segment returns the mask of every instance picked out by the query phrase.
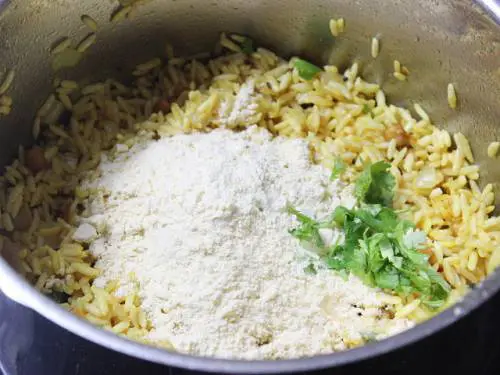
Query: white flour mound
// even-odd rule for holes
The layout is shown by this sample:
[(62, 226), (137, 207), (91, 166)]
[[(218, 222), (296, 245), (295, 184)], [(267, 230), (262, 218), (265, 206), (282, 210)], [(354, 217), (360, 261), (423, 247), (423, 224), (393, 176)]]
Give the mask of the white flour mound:
[(265, 130), (253, 127), (240, 133), (219, 129), (207, 134), (200, 133), (146, 141), (112, 158), (104, 156), (100, 166), (100, 177), (85, 184), (89, 188), (98, 188), (100, 193), (89, 200), (84, 223), (107, 230), (91, 243), (91, 251), (99, 258), (97, 265), (104, 273), (95, 283), (103, 286), (108, 279), (128, 283), (127, 274), (134, 272), (139, 282), (143, 308), (154, 327), (149, 336), (153, 340), (169, 340), (179, 352), (228, 358), (269, 359), (302, 357), (344, 349), (348, 343), (365, 335), (383, 336), (408, 328), (412, 323), (402, 319), (389, 319), (383, 312), (385, 294), (367, 286), (353, 276), (345, 280), (326, 269), (316, 260), (317, 274), (304, 272), (311, 259), (287, 231), (298, 223), (286, 210), (287, 204), (320, 217), (329, 214), (339, 204), (351, 206), (355, 203), (350, 188), (329, 179), (330, 171), (311, 163), (306, 140), (274, 138)]

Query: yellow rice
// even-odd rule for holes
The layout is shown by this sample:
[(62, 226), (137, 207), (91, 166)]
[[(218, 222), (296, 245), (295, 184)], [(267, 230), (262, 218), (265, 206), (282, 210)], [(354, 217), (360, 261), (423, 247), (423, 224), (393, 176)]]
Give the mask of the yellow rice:
[[(104, 289), (91, 285), (100, 272), (93, 267), (94, 260), (91, 254), (79, 244), (72, 241), (80, 202), (94, 192), (81, 190), (80, 180), (93, 174), (103, 151), (112, 149), (115, 144), (133, 145), (138, 135), (168, 136), (197, 131), (207, 131), (220, 126), (216, 114), (220, 102), (232, 100), (244, 82), (253, 80), (259, 97), (256, 115), (236, 126), (241, 129), (256, 123), (276, 135), (309, 139), (312, 159), (330, 169), (339, 156), (349, 167), (343, 178), (352, 183), (363, 167), (363, 162), (389, 161), (397, 183), (395, 206), (429, 236), (430, 263), (453, 287), (448, 306), (461, 297), (469, 285), (483, 280), (500, 262), (500, 218), (492, 216), (494, 197), (492, 184), (480, 189), (478, 183), (479, 173), (469, 144), (463, 133), (451, 134), (435, 127), (422, 107), (414, 105), (420, 119), (415, 119), (407, 109), (388, 104), (378, 85), (368, 83), (358, 76), (357, 63), (341, 74), (335, 66), (326, 66), (323, 72), (310, 81), (303, 80), (293, 65), (294, 58), (287, 62), (268, 50), (260, 48), (249, 56), (242, 53), (238, 45), (224, 35), (219, 46), (227, 52), (203, 64), (196, 60), (170, 58), (166, 64), (160, 59), (154, 59), (138, 66), (134, 72), (135, 82), (131, 88), (111, 79), (80, 88), (77, 83), (63, 81), (57, 86), (71, 91), (50, 96), (38, 112), (33, 128), (33, 135), (43, 135), (46, 142), (37, 149), (23, 150), (0, 178), (0, 227), (10, 233), (8, 238), (1, 237), (4, 251), (15, 251), (19, 259), (17, 266), (20, 272), (43, 293), (69, 295), (63, 305), (69, 310), (110, 331), (142, 341), (152, 325), (141, 310), (137, 289), (125, 296), (117, 296), (118, 282), (111, 282)], [(420, 304), (418, 299), (394, 296), (398, 301), (396, 315), (421, 321), (434, 314)], [(73, 114), (67, 127), (50, 120), (50, 114), (63, 107)], [(43, 168), (31, 164), (34, 152), (46, 162)], [(408, 75), (399, 62), (395, 62), (395, 74)], [(168, 98), (170, 110), (158, 110), (158, 104)], [(400, 143), (401, 130), (408, 137)], [(172, 345), (166, 342), (161, 345), (172, 349)]]
[(377, 37), (373, 37), (371, 41), (371, 50), (370, 48), (371, 55), (374, 59), (378, 57), (380, 49), (380, 42), (378, 38)]
[(487, 150), (487, 153), (490, 158), (495, 158), (497, 155), (500, 148), (500, 142), (496, 141), (489, 143)]
[(447, 87), (447, 98), (448, 104), (450, 108), (455, 109), (457, 106), (457, 97), (455, 88), (453, 84), (451, 83), (449, 83)]

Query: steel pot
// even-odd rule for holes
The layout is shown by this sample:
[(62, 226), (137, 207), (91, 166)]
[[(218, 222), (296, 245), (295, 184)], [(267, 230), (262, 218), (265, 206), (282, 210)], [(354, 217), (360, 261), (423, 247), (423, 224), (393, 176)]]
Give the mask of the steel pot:
[[(483, 172), (482, 183), (500, 180), (500, 165), (486, 156), (486, 147), (493, 139), (500, 140), (500, 27), (494, 21), (500, 22), (500, 4), (494, 0), (483, 0), (479, 2), (492, 18), (471, 1), (420, 0), (354, 0), (350, 1), (332, 0), (216, 1), (176, 0), (154, 0), (141, 7), (134, 18), (115, 25), (108, 22), (114, 3), (97, 0), (0, 0), (0, 71), (13, 66), (17, 72), (11, 94), (14, 99), (14, 113), (0, 120), (0, 165), (5, 165), (15, 154), (18, 144), (30, 144), (33, 115), (50, 90), (53, 77), (48, 56), (50, 45), (61, 36), (84, 36), (85, 30), (79, 15), (90, 14), (100, 23), (97, 45), (88, 52), (80, 65), (65, 74), (67, 78), (92, 81), (111, 76), (118, 77), (138, 63), (161, 53), (168, 39), (180, 54), (190, 54), (210, 50), (220, 31), (232, 31), (250, 35), (260, 44), (273, 49), (284, 56), (299, 54), (319, 63), (333, 63), (342, 68), (354, 60), (361, 62), (361, 74), (368, 79), (380, 83), (393, 103), (405, 106), (416, 100), (427, 109), (435, 123), (452, 131), (460, 130), (471, 139), (474, 152)], [(304, 359), (275, 361), (238, 361), (203, 358), (173, 353), (133, 342), (99, 329), (69, 313), (26, 283), (4, 260), (0, 258), (0, 288), (10, 298), (33, 309), (54, 322), (77, 334), (106, 347), (143, 359), (168, 365), (206, 371), (240, 373), (272, 373), (311, 370), (342, 365), (382, 354), (432, 334), (451, 324), (490, 298), (500, 289), (500, 272), (496, 272), (452, 308), (413, 329), (380, 342), (344, 352)], [(392, 61), (398, 58), (411, 70), (411, 78), (403, 89), (387, 80), (392, 70)], [(327, 26), (329, 18), (340, 16), (346, 18), (347, 30), (342, 38), (332, 39)], [(446, 87), (449, 82), (455, 82), (459, 95), (459, 111), (452, 111), (446, 105)], [(380, 58), (374, 60), (369, 58), (371, 36), (381, 37), (382, 47)]]

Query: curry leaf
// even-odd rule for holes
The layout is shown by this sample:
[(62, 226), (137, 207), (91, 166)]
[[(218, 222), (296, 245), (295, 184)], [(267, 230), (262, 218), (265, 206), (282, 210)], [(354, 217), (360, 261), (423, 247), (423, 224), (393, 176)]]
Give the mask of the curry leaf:
[(310, 80), (314, 78), (318, 73), (322, 71), (322, 69), (315, 65), (305, 60), (300, 59), (296, 59), (294, 65), (297, 70), (300, 77), (306, 80)]

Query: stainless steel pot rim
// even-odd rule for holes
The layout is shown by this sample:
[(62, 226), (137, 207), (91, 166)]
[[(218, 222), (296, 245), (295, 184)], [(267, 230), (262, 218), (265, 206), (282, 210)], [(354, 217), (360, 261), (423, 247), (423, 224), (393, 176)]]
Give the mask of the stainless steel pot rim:
[(99, 328), (69, 312), (48, 297), (40, 293), (12, 269), (4, 260), (0, 258), (0, 273), (5, 280), (16, 283), (23, 289), (16, 291), (24, 294), (20, 300), (11, 294), (10, 296), (38, 312), (49, 320), (79, 336), (83, 337), (95, 343), (116, 351), (148, 361), (170, 366), (209, 372), (258, 374), (265, 373), (279, 373), (316, 370), (343, 365), (368, 359), (403, 347), (426, 337), (452, 324), (476, 308), (500, 290), (500, 283), (496, 279), (500, 278), (500, 273), (497, 271), (481, 284), (468, 293), (462, 301), (431, 319), (411, 329), (382, 341), (346, 351), (306, 358), (285, 360), (267, 361), (250, 361), (197, 357), (168, 351), (131, 341)]
[[(9, 297), (38, 312), (46, 318), (77, 335), (110, 349), (141, 359), (166, 365), (195, 370), (224, 373), (283, 373), (313, 370), (345, 365), (381, 355), (413, 343), (449, 326), (478, 307), (500, 290), (500, 270), (496, 272), (466, 295), (462, 301), (434, 318), (398, 335), (376, 343), (343, 352), (300, 359), (272, 361), (251, 361), (231, 360), (197, 357), (171, 352), (134, 342), (99, 328), (69, 312), (53, 301), (39, 292), (18, 274), (0, 256), (0, 289)], [(475, 0), (490, 16), (500, 24), (500, 0)], [(8, 0), (0, 0), (0, 13), (9, 2)], [(9, 131), (11, 128), (3, 127)], [(12, 143), (18, 145), (18, 141)]]
[(483, 7), (486, 12), (498, 23), (500, 23), (500, 1), (496, 0), (477, 0), (478, 4)]

